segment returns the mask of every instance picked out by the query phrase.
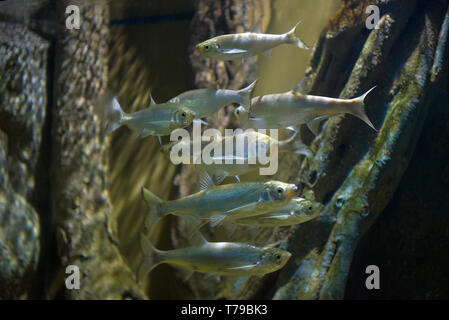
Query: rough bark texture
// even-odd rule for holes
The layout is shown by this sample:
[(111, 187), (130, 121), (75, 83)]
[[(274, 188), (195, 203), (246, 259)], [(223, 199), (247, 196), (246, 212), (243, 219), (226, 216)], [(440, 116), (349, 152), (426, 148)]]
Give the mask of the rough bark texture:
[[(111, 207), (108, 197), (106, 175), (108, 142), (100, 128), (94, 120), (93, 103), (103, 91), (107, 83), (107, 46), (109, 13), (108, 6), (85, 2), (81, 7), (81, 29), (68, 30), (62, 27), (59, 31), (57, 42), (57, 54), (55, 86), (55, 107), (53, 111), (53, 165), (52, 169), (53, 189), (53, 205), (57, 227), (58, 245), (63, 267), (69, 265), (77, 265), (81, 273), (80, 290), (66, 290), (66, 297), (84, 299), (100, 298), (105, 299), (121, 299), (127, 297), (144, 297), (134, 280), (133, 274), (119, 253), (114, 222), (111, 218)], [(59, 17), (64, 17), (65, 8), (68, 2), (59, 6)], [(60, 26), (66, 25), (61, 21)]]
[(37, 263), (40, 251), (40, 232), (39, 217), (36, 209), (40, 204), (40, 197), (46, 194), (39, 189), (43, 186), (39, 180), (42, 167), (42, 140), (46, 113), (47, 93), (47, 57), (49, 49), (49, 43), (38, 35), (19, 25), (11, 23), (0, 23), (0, 72), (1, 76), (0, 87), (0, 272), (0, 298), (9, 298), (28, 297), (29, 287), (37, 268)]

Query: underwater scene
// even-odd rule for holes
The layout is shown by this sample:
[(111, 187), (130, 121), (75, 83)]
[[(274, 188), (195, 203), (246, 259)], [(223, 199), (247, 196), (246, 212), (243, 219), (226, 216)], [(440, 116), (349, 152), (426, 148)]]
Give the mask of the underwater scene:
[(449, 299), (449, 1), (442, 0), (2, 0), (0, 10), (0, 300), (122, 300), (336, 300)]

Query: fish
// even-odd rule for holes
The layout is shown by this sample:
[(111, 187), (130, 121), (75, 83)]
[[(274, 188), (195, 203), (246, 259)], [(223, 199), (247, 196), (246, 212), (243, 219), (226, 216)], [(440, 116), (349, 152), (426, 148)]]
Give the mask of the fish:
[[(271, 154), (271, 146), (276, 144), (279, 152), (291, 152), (297, 154), (301, 154), (309, 157), (313, 155), (311, 151), (303, 142), (298, 139), (295, 140), (296, 133), (287, 139), (279, 141), (265, 134), (252, 130), (248, 130), (234, 135), (217, 138), (217, 143), (221, 145), (221, 154), (212, 154), (213, 163), (207, 164), (203, 162), (198, 163), (194, 160), (201, 158), (201, 154), (195, 155), (193, 151), (193, 142), (191, 139), (172, 142), (164, 145), (161, 149), (169, 156), (176, 145), (177, 150), (188, 149), (189, 151), (188, 155), (178, 155), (184, 164), (195, 164), (199, 169), (201, 175), (207, 174), (211, 176), (215, 185), (220, 185), (227, 176), (234, 176), (239, 183), (240, 181), (239, 176), (245, 174), (249, 173), (263, 166), (258, 160), (259, 155), (257, 142), (261, 143), (264, 147), (264, 151), (261, 155), (269, 158)], [(243, 154), (238, 154), (237, 149), (237, 143), (240, 139), (244, 141)], [(212, 142), (201, 141), (201, 150), (205, 150), (205, 147)], [(255, 143), (256, 147), (252, 152), (248, 145), (251, 141)], [(227, 143), (232, 143), (233, 149), (228, 152), (225, 147)], [(227, 160), (232, 163), (226, 163)]]
[(319, 96), (307, 95), (292, 91), (276, 94), (271, 94), (255, 97), (251, 101), (251, 105), (249, 111), (244, 107), (240, 106), (234, 110), (234, 114), (237, 119), (248, 127), (270, 129), (279, 128), (296, 127), (302, 124), (307, 124), (308, 127), (316, 136), (319, 131), (319, 123), (323, 120), (331, 116), (348, 113), (357, 117), (363, 121), (370, 127), (377, 132), (378, 131), (374, 126), (366, 114), (365, 109), (365, 99), (376, 86), (375, 86), (359, 97), (351, 99), (341, 99)]
[(159, 136), (169, 135), (174, 130), (180, 128), (184, 128), (190, 125), (195, 117), (194, 112), (181, 104), (173, 103), (166, 103), (156, 104), (153, 102), (149, 107), (133, 113), (125, 113), (121, 107), (116, 97), (109, 99), (107, 95), (99, 100), (96, 104), (94, 110), (100, 120), (106, 123), (107, 131), (108, 134), (114, 131), (123, 125), (136, 132), (142, 137), (146, 137), (150, 135)]
[(296, 46), (296, 47), (308, 50), (310, 48), (295, 34), (297, 28), (301, 21), (301, 19), (291, 30), (286, 33), (278, 35), (276, 34), (267, 34), (248, 32), (244, 33), (223, 35), (215, 37), (198, 44), (196, 48), (201, 54), (209, 58), (220, 60), (225, 60), (246, 59), (250, 57), (270, 50), (282, 44), (291, 44)]
[(290, 226), (300, 224), (311, 220), (317, 217), (324, 207), (321, 203), (308, 200), (301, 198), (293, 198), (286, 206), (264, 214), (252, 217), (237, 219), (230, 219), (227, 221), (235, 224), (249, 226), (269, 227)]
[(179, 103), (185, 106), (194, 112), (196, 118), (210, 117), (217, 112), (224, 106), (234, 103), (238, 103), (245, 107), (249, 108), (251, 95), (255, 87), (257, 80), (245, 88), (240, 90), (218, 89), (206, 88), (187, 91), (169, 100), (168, 102), (175, 103)]
[(272, 180), (257, 182), (246, 182), (215, 186), (210, 179), (206, 181), (199, 181), (202, 186), (202, 190), (196, 193), (176, 200), (168, 201), (164, 201), (143, 186), (141, 191), (143, 199), (147, 204), (150, 210), (145, 219), (145, 227), (150, 230), (163, 217), (167, 215), (172, 215), (193, 217), (203, 222), (210, 222), (213, 228), (228, 217), (245, 217), (252, 216), (268, 212), (285, 205), (293, 198), (297, 189), (297, 185)]
[(277, 271), (283, 267), (291, 257), (291, 253), (281, 249), (268, 246), (260, 247), (245, 243), (225, 242), (208, 242), (205, 238), (201, 245), (178, 249), (164, 251), (156, 249), (144, 235), (140, 233), (141, 248), (143, 253), (143, 261), (137, 272), (136, 278), (139, 283), (144, 279), (146, 275), (158, 265), (165, 263), (184, 268), (192, 272), (197, 272), (206, 274), (232, 276), (260, 276)]

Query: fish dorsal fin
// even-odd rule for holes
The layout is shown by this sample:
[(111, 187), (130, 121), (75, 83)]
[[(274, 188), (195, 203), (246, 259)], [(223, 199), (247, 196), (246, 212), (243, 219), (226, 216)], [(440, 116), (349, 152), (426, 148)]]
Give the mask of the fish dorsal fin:
[(201, 246), (205, 245), (209, 243), (205, 237), (203, 236), (201, 232), (198, 231), (192, 234), (191, 235), (190, 239), (189, 239), (192, 244), (193, 245), (197, 246)]
[(270, 243), (265, 245), (267, 247), (274, 248), (282, 245), (285, 242), (282, 240), (278, 240), (278, 241)]
[(212, 186), (215, 186), (214, 182), (210, 175), (209, 174), (205, 169), (201, 169), (199, 173), (200, 191), (205, 190)]
[(299, 92), (295, 91), (293, 91), (292, 89), (291, 94), (297, 97), (301, 97), (305, 95)]
[(150, 106), (155, 105), (157, 104), (154, 100), (152, 96), (152, 94), (150, 91)]
[(214, 175), (214, 179), (215, 185), (220, 185), (223, 181), (229, 174), (227, 171), (223, 171), (219, 173)]

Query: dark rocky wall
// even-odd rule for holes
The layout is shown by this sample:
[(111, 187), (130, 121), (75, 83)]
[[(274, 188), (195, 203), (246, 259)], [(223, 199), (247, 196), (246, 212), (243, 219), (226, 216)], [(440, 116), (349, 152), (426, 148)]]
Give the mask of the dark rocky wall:
[(39, 214), (48, 214), (42, 206), (42, 198), (48, 195), (42, 188), (48, 187), (42, 181), (46, 174), (41, 175), (43, 157), (45, 152), (43, 139), (48, 97), (47, 85), (48, 77), (47, 71), (48, 66), (49, 42), (20, 25), (11, 23), (0, 23), (0, 73), (2, 77), (0, 85), (0, 233), (0, 298), (23, 298), (29, 295), (30, 283), (33, 283), (41, 247), (40, 242), (41, 232)]

